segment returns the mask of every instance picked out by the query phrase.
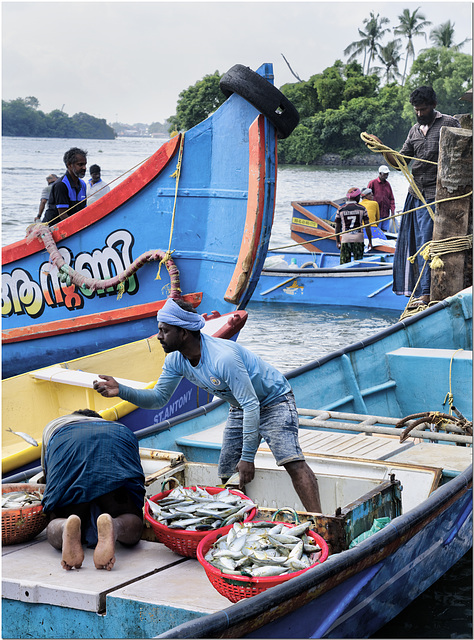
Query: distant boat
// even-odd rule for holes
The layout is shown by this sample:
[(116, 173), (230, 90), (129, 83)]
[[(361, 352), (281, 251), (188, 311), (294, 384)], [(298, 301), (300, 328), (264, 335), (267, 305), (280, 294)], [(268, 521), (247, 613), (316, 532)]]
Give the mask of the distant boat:
[[(2, 376), (8, 377), (63, 360), (74, 358), (148, 336), (154, 331), (156, 312), (168, 297), (182, 295), (205, 312), (216, 310), (222, 313), (244, 308), (252, 294), (265, 258), (273, 220), (276, 180), (276, 140), (289, 134), (298, 122), (298, 112), (273, 84), (273, 66), (265, 63), (256, 73), (238, 64), (223, 75), (221, 85), (228, 98), (211, 116), (185, 133), (173, 137), (127, 178), (99, 200), (51, 228), (53, 239), (44, 238), (55, 253), (53, 258), (45, 250), (41, 226), (30, 229), (30, 237), (4, 247), (2, 251)], [(117, 281), (119, 274), (131, 272), (136, 260), (144, 265), (122, 282)], [(166, 257), (160, 271), (158, 280), (159, 260)]]
[[(101, 374), (112, 375), (121, 382), (137, 388), (152, 388), (159, 377), (166, 355), (158, 341), (156, 335), (113, 348), (24, 373), (4, 380), (2, 384), (2, 475), (7, 477), (39, 461), (42, 446), (35, 447), (8, 430), (20, 428), (40, 444), (44, 427), (51, 420), (79, 409), (89, 408), (99, 412), (104, 419), (118, 420), (134, 431), (181, 414), (210, 402), (212, 396), (183, 378), (167, 404), (160, 410), (144, 410), (117, 398), (104, 398), (93, 389), (93, 382)], [(222, 338), (236, 340), (247, 319), (247, 312), (243, 310), (221, 315), (217, 312), (205, 316), (206, 322), (202, 332)]]
[(340, 265), (340, 253), (311, 253), (283, 251), (269, 251), (256, 288), (251, 299), (251, 303), (277, 303), (289, 305), (300, 304), (403, 310), (408, 302), (408, 298), (396, 295), (392, 292), (393, 272), (393, 254), (367, 254), (360, 260)]
[[(329, 253), (338, 251), (335, 238), (331, 237), (335, 232), (335, 216), (339, 207), (345, 203), (345, 199), (341, 200), (292, 201), (293, 211), (291, 225), (291, 238), (298, 243), (303, 243), (303, 247), (312, 252), (322, 252)], [(377, 227), (371, 226), (373, 251), (387, 253), (395, 253), (395, 238), (393, 234), (386, 235)], [(367, 244), (368, 238), (364, 229), (364, 234)]]

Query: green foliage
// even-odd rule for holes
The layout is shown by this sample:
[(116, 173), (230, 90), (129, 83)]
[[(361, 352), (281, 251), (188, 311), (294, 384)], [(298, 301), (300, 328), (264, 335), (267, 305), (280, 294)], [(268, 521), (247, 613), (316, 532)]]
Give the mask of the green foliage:
[(84, 113), (75, 114), (72, 118), (60, 110), (54, 110), (47, 115), (38, 109), (39, 101), (33, 95), (24, 99), (20, 98), (8, 101), (2, 101), (2, 136), (83, 138), (96, 139), (113, 139), (115, 134), (112, 128), (107, 125), (105, 119), (99, 119)]
[(322, 107), (318, 97), (318, 93), (315, 87), (310, 82), (299, 82), (292, 84), (286, 84), (279, 88), (285, 96), (291, 101), (298, 111), (301, 119), (311, 116), (316, 112), (322, 110)]
[(318, 136), (314, 135), (311, 124), (312, 118), (308, 118), (306, 123), (300, 123), (288, 138), (279, 141), (278, 150), (278, 154), (279, 162), (283, 164), (303, 164), (308, 165), (316, 163), (323, 154), (324, 150)]
[(226, 98), (219, 88), (219, 83), (221, 76), (217, 70), (214, 73), (206, 76), (195, 84), (182, 91), (179, 95), (179, 99), (177, 105), (176, 115), (168, 119), (171, 124), (169, 131), (170, 133), (174, 129), (178, 131), (186, 131), (207, 118), (213, 112), (224, 102)]

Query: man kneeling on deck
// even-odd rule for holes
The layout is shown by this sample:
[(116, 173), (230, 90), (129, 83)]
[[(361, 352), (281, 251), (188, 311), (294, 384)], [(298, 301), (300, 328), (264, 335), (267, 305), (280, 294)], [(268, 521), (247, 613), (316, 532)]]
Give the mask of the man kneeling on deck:
[(159, 380), (153, 390), (136, 390), (118, 383), (114, 378), (104, 375), (94, 382), (94, 388), (105, 397), (118, 397), (135, 405), (149, 409), (159, 409), (165, 405), (183, 377), (212, 394), (227, 401), (231, 405), (224, 433), (218, 468), (219, 475), (224, 482), (238, 470), (241, 490), (253, 479), (255, 474), (254, 459), (262, 436), (268, 444), (279, 466), (284, 466), (290, 476), (297, 493), (307, 511), (321, 512), (317, 480), (306, 462), (298, 441), (298, 418), (294, 397), (289, 383), (279, 371), (237, 343), (203, 334), (200, 330), (206, 322), (188, 302), (169, 299), (158, 313), (158, 339), (167, 354)]
[(46, 485), (43, 500), (43, 511), (51, 516), (47, 529), (47, 537), (50, 544), (62, 552), (62, 567), (67, 570), (81, 567), (84, 559), (83, 543), (94, 549), (93, 560), (97, 569), (111, 570), (115, 562), (115, 544), (116, 540), (126, 545), (134, 545), (140, 540), (143, 528), (144, 476), (141, 464), (137, 438), (128, 428), (121, 424), (104, 420), (94, 411), (86, 409), (53, 420), (44, 428), (42, 444), (42, 464)]

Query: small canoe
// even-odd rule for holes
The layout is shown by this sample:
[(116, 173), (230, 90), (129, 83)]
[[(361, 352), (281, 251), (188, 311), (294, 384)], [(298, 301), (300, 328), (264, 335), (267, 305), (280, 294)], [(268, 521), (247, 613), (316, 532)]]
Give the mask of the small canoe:
[[(292, 239), (311, 252), (338, 252), (335, 239), (331, 237), (335, 232), (335, 217), (338, 207), (346, 201), (307, 201), (295, 201), (291, 203), (293, 210), (292, 218), (290, 227)], [(395, 238), (392, 234), (388, 236), (377, 227), (371, 227), (373, 252), (395, 253)], [(368, 238), (364, 229), (364, 236), (368, 244)]]
[(361, 260), (339, 265), (339, 253), (315, 253), (283, 251), (270, 251), (251, 299), (251, 303), (275, 303), (288, 305), (299, 304), (383, 309), (403, 311), (409, 298), (395, 295), (392, 290), (393, 274), (393, 254), (367, 254)]

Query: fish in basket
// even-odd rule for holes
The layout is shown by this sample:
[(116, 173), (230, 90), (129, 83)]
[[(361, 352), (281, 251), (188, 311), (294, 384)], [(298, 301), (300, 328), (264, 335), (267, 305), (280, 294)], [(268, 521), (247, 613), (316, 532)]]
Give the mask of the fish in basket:
[(44, 514), (41, 502), (45, 486), (31, 483), (20, 483), (2, 484), (2, 544), (6, 545), (22, 543), (31, 540), (44, 530), (48, 523), (48, 517)]
[(175, 552), (181, 555), (195, 558), (198, 544), (212, 530), (218, 531), (237, 522), (248, 521), (255, 517), (257, 510), (257, 506), (253, 501), (238, 490), (228, 489), (223, 489), (216, 487), (179, 487), (159, 493), (146, 501), (144, 513), (146, 521), (150, 524), (158, 540)]
[(310, 529), (310, 521), (295, 525), (282, 522), (253, 521), (245, 523), (237, 523), (228, 527), (222, 532), (216, 531), (208, 534), (200, 543), (197, 550), (197, 559), (203, 567), (211, 583), (220, 594), (226, 597), (232, 602), (251, 597), (292, 578), (325, 561), (328, 556), (328, 546), (322, 537)]

